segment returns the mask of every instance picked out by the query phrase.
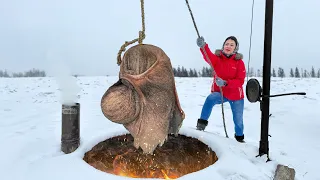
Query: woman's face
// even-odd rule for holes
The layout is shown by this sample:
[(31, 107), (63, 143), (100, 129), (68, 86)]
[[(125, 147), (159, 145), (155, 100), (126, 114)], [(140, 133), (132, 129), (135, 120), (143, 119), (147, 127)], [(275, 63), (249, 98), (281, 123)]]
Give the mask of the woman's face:
[(224, 53), (228, 55), (232, 54), (234, 51), (236, 47), (236, 45), (235, 41), (234, 41), (230, 39), (228, 39), (225, 43), (223, 49)]

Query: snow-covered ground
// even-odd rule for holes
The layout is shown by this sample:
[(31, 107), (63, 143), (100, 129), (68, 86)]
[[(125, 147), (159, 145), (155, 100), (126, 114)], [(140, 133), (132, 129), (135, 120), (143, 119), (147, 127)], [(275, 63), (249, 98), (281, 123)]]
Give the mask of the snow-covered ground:
[[(247, 143), (243, 144), (237, 142), (232, 138), (226, 140), (224, 133), (220, 105), (214, 107), (207, 130), (213, 133), (199, 132), (194, 129), (205, 99), (209, 92), (211, 84), (211, 78), (176, 78), (176, 82), (179, 98), (186, 117), (180, 133), (197, 138), (210, 146), (217, 153), (219, 160), (211, 166), (203, 170), (183, 176), (179, 179), (234, 179), (267, 180), (272, 179), (277, 164), (282, 164), (296, 169), (296, 180), (313, 180), (320, 179), (319, 169), (318, 165), (320, 158), (317, 153), (320, 152), (320, 145), (318, 137), (320, 136), (320, 110), (320, 79), (272, 78), (271, 94), (290, 92), (306, 92), (307, 96), (289, 96), (272, 98), (270, 111), (272, 115), (270, 119), (270, 157), (272, 161), (266, 163), (266, 156), (260, 157), (255, 157), (258, 153), (260, 134), (260, 108), (258, 103), (252, 104), (246, 100), (244, 114), (245, 134)], [(116, 81), (118, 77), (78, 77), (77, 82), (81, 89), (79, 99), (81, 106), (81, 145), (75, 152), (67, 155), (63, 154), (60, 150), (61, 120), (61, 112), (60, 93), (58, 85), (54, 78), (0, 78), (0, 153), (1, 157), (0, 164), (0, 180), (66, 180), (72, 179), (83, 180), (127, 179), (123, 177), (107, 174), (95, 169), (82, 160), (83, 155), (95, 145), (107, 138), (127, 132), (122, 125), (115, 124), (104, 117), (100, 108), (100, 99), (104, 92)], [(230, 137), (234, 134), (231, 110), (227, 102), (225, 108), (227, 129)]]

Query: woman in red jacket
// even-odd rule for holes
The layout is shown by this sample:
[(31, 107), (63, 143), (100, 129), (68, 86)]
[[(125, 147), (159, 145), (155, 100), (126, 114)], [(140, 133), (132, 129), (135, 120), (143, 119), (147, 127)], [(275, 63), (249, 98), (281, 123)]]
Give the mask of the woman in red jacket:
[[(212, 53), (208, 45), (205, 41), (203, 37), (197, 38), (197, 44), (200, 48), (200, 50), (206, 62), (214, 68), (216, 74), (213, 78), (213, 83), (211, 88), (211, 92), (206, 99), (202, 109), (201, 115), (197, 123), (197, 130), (204, 130), (208, 124), (208, 120), (210, 116), (213, 106), (217, 104), (221, 104), (221, 97), (220, 88), (221, 86), (224, 95), (223, 102), (229, 102), (233, 114), (233, 118), (235, 133), (235, 139), (240, 142), (244, 142), (244, 128), (243, 121), (244, 99), (243, 85), (245, 80), (246, 72), (242, 54), (238, 53), (239, 45), (237, 40), (235, 36), (230, 36), (224, 41), (222, 49), (215, 50), (215, 53)], [(209, 59), (207, 59), (202, 49), (203, 47), (207, 54)]]

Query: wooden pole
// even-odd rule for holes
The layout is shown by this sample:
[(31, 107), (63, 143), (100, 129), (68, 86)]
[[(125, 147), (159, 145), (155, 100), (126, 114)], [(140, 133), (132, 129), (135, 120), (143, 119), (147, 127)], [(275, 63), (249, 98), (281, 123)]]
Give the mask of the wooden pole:
[(263, 70), (263, 82), (262, 91), (263, 97), (262, 95), (261, 110), (262, 110), (261, 115), (261, 136), (259, 150), (259, 156), (266, 154), (268, 155), (268, 161), (269, 159), (269, 143), (268, 139), (269, 133), (269, 128), (270, 94), (270, 87), (271, 69), (272, 41), (273, 7), (273, 0), (266, 0), (265, 15), (265, 24), (264, 45), (264, 49)]

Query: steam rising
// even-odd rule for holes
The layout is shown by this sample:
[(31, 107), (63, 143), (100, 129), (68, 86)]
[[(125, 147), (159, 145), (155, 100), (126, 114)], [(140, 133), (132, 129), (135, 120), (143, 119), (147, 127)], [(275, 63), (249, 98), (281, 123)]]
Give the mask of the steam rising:
[(70, 75), (67, 75), (63, 76), (59, 75), (55, 77), (60, 88), (61, 92), (60, 100), (61, 104), (70, 105), (72, 105), (76, 103), (78, 98), (77, 99), (77, 95), (80, 91), (80, 87), (77, 85), (76, 78)]
[(66, 105), (73, 105), (77, 103), (78, 97), (79, 96), (77, 96), (81, 89), (78, 85), (76, 77), (72, 76), (71, 72), (66, 63), (64, 63), (63, 58), (56, 58), (52, 53), (48, 53), (47, 55), (47, 59), (49, 62), (49, 67), (48, 71), (55, 79), (56, 80), (59, 87), (60, 93), (61, 91), (60, 98), (60, 103)]

